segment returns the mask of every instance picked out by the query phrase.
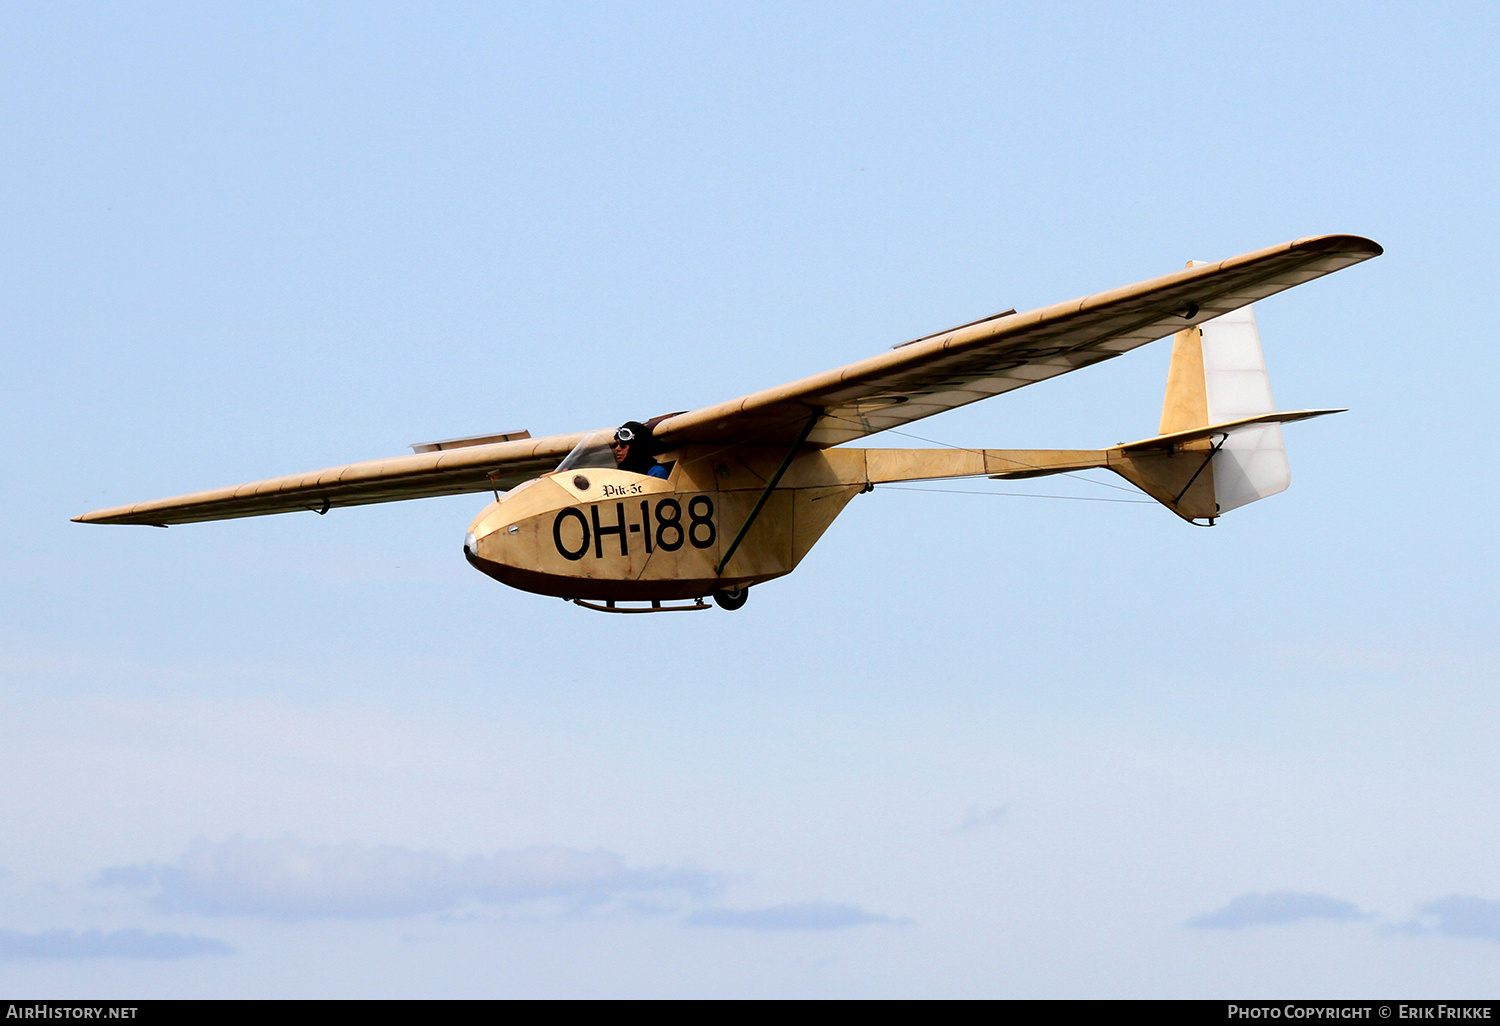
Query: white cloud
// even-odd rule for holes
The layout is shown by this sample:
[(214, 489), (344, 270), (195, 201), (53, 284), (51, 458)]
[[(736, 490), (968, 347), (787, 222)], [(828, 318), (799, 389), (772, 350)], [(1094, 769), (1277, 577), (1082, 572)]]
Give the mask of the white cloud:
[(153, 888), (152, 904), (161, 911), (299, 919), (322, 917), (356, 919), (394, 917), (449, 910), (465, 903), (514, 904), (543, 900), (558, 901), (575, 911), (598, 908), (615, 899), (702, 896), (719, 890), (718, 879), (709, 874), (664, 865), (630, 869), (619, 855), (600, 849), (586, 851), (559, 846), (540, 846), (461, 858), (396, 846), (310, 845), (292, 838), (272, 841), (235, 838), (218, 843), (198, 841), (174, 865), (109, 867), (99, 874), (98, 885)]
[(856, 926), (898, 922), (888, 916), (868, 912), (858, 906), (814, 901), (784, 904), (760, 909), (738, 910), (723, 908), (702, 910), (687, 917), (686, 921), (692, 925), (729, 927), (766, 931), (803, 930), (830, 930)]
[(1199, 928), (1234, 929), (1250, 926), (1288, 923), (1309, 919), (1345, 921), (1367, 918), (1354, 904), (1321, 894), (1274, 891), (1265, 893), (1250, 893), (1237, 897), (1221, 908), (1198, 916), (1188, 921), (1186, 925)]
[(138, 929), (125, 929), (106, 933), (96, 930), (77, 932), (65, 928), (34, 933), (0, 930), (0, 959), (87, 959), (104, 958), (177, 959), (206, 954), (232, 954), (234, 949), (221, 941), (201, 936), (170, 933), (151, 933)]
[(971, 831), (995, 825), (1003, 821), (1009, 810), (1009, 805), (991, 807), (971, 806), (967, 809), (963, 820), (950, 832), (955, 833)]
[(1454, 894), (1427, 903), (1419, 909), (1420, 920), (1403, 925), (1406, 932), (1415, 933), (1433, 932), (1455, 937), (1480, 938), (1500, 942), (1500, 901), (1465, 895)]

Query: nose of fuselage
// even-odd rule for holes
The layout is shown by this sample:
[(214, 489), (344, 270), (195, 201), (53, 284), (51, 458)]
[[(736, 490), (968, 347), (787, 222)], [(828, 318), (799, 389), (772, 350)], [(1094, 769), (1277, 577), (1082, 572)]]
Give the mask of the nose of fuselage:
[(466, 561), (472, 566), (488, 576), (504, 581), (503, 571), (508, 569), (503, 563), (494, 559), (499, 554), (491, 550), (491, 545), (485, 545), (485, 554), (481, 556), (481, 541), (492, 532), (471, 529), (465, 534), (463, 550)]

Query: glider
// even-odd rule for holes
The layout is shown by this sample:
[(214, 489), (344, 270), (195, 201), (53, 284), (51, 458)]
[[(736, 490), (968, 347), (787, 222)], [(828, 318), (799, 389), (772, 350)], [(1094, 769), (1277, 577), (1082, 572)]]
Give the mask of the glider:
[[(1009, 311), (916, 339), (840, 368), (701, 409), (661, 416), (630, 427), (533, 438), (521, 431), (413, 445), (413, 453), (82, 514), (77, 522), (161, 526), (456, 494), (494, 492), (467, 530), (463, 550), (470, 564), (507, 585), (611, 613), (707, 609), (709, 595), (724, 609), (742, 606), (750, 587), (791, 573), (851, 499), (881, 483), (972, 477), (1016, 479), (1097, 468), (1112, 470), (1187, 521), (1211, 525), (1221, 514), (1287, 488), (1289, 476), (1280, 425), (1342, 410), (1277, 410), (1273, 404), (1251, 303), (1380, 254), (1382, 247), (1364, 237), (1329, 235), (1302, 239), (1024, 313)], [(1166, 335), (1175, 336), (1162, 418), (1156, 436), (1100, 450), (911, 449), (853, 448), (847, 443), (1119, 356)], [(621, 440), (658, 469), (650, 475), (619, 461)]]

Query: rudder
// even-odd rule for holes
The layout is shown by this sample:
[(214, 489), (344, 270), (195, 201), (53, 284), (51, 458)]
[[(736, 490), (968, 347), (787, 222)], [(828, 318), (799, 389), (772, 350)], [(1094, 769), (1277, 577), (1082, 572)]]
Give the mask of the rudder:
[[(1252, 305), (1246, 306), (1176, 333), (1159, 431), (1163, 435), (1270, 414), (1276, 411)], [(1216, 512), (1220, 514), (1285, 490), (1291, 479), (1280, 425), (1272, 423), (1242, 426), (1229, 430), (1213, 460), (1213, 495)], [(1189, 268), (1201, 262), (1190, 261)]]

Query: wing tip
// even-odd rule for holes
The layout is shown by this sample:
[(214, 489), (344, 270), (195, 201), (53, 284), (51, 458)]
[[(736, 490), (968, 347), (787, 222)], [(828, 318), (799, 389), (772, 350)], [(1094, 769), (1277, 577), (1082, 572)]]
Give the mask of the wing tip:
[(90, 524), (104, 524), (150, 526), (162, 528), (169, 527), (167, 523), (141, 519), (132, 513), (131, 508), (118, 508), (92, 511), (70, 518), (71, 522)]
[(1309, 236), (1298, 239), (1292, 244), (1295, 248), (1318, 251), (1345, 252), (1351, 254), (1361, 254), (1366, 258), (1372, 258), (1383, 254), (1384, 250), (1382, 246), (1373, 240), (1361, 236), (1345, 234), (1331, 234), (1333, 235)]

